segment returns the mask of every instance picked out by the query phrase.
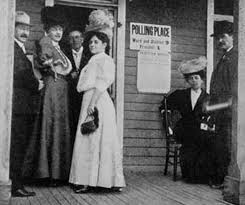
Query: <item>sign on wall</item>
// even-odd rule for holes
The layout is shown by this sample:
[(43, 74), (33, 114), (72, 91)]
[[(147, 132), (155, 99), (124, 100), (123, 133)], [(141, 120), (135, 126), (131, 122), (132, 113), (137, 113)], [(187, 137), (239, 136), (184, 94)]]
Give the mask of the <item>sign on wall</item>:
[(139, 50), (138, 54), (137, 75), (137, 87), (138, 91), (142, 92), (157, 93), (166, 93), (170, 91), (171, 79), (171, 26), (150, 24), (134, 23), (130, 22), (130, 49)]
[(171, 69), (170, 70), (171, 61), (170, 54), (167, 52), (151, 51), (146, 50), (142, 50), (138, 52), (138, 59), (137, 80), (137, 87), (140, 92), (159, 93), (166, 93), (170, 91)]
[(166, 51), (170, 51), (171, 49), (171, 28), (170, 26), (162, 25), (149, 24), (135, 23), (131, 22), (130, 25), (130, 49), (141, 50), (151, 50)]

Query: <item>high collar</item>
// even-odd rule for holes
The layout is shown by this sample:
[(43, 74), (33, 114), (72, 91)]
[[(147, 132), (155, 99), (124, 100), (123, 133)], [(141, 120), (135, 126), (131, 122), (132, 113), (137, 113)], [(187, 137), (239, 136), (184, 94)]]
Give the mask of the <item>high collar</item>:
[(196, 93), (194, 94), (199, 94), (203, 91), (202, 90), (200, 87), (198, 90), (193, 90), (191, 87), (191, 92)]
[(52, 41), (52, 45), (55, 47), (56, 47), (60, 48), (59, 44), (57, 44), (59, 43), (52, 40), (50, 41)]
[(20, 48), (23, 48), (24, 47), (24, 43), (15, 38), (14, 37), (14, 41), (18, 44)]
[(75, 54), (81, 54), (83, 51), (83, 47), (82, 45), (78, 51), (77, 51), (73, 49), (72, 48), (72, 53)]

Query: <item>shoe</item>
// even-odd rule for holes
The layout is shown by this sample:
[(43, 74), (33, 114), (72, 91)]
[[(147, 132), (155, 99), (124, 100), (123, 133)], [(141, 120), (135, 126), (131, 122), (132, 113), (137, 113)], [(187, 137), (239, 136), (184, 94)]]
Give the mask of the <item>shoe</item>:
[(110, 189), (114, 192), (122, 192), (123, 188), (121, 187), (113, 187)]
[(223, 183), (221, 184), (211, 184), (210, 187), (214, 189), (223, 189), (224, 188), (224, 184)]
[(89, 191), (89, 187), (86, 185), (87, 186), (81, 185), (76, 186), (74, 188), (74, 192), (77, 194), (83, 193), (87, 193)]
[(27, 197), (34, 196), (37, 194), (34, 192), (30, 192), (24, 189), (25, 188), (21, 188), (19, 189), (18, 189), (14, 191), (12, 191), (12, 196), (15, 197)]

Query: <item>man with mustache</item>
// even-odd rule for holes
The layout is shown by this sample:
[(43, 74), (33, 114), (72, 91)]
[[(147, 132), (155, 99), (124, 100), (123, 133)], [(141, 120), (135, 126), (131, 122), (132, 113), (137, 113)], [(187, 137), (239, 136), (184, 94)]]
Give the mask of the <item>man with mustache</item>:
[(80, 72), (86, 63), (84, 59), (85, 56), (83, 50), (83, 29), (79, 26), (72, 26), (69, 30), (69, 34), (68, 38), (69, 40), (69, 44), (68, 48), (65, 49), (65, 53), (71, 62), (72, 66), (72, 70), (69, 76), (69, 95), (70, 123), (72, 135), (73, 138), (75, 138), (76, 130), (78, 122), (81, 106), (82, 98), (82, 94), (77, 92), (77, 89), (76, 89), (79, 76)]
[[(214, 32), (212, 35), (217, 41), (219, 48), (224, 51), (224, 53), (213, 72), (212, 75), (210, 87), (210, 104), (215, 104), (226, 103), (230, 101), (234, 95), (234, 85), (236, 78), (237, 74), (237, 70), (235, 58), (236, 57), (233, 48), (233, 23), (226, 21), (221, 21), (216, 24), (215, 23)], [(232, 116), (232, 112), (231, 107), (220, 110), (216, 110), (213, 114), (215, 121), (215, 135), (214, 139), (215, 153), (215, 162), (216, 172), (214, 173), (214, 177), (212, 181), (213, 185), (211, 186), (214, 188), (222, 188), (223, 186), (224, 177), (227, 175), (228, 169), (229, 164), (231, 156), (231, 136)]]
[(10, 164), (10, 177), (12, 180), (12, 196), (21, 197), (33, 196), (36, 194), (34, 192), (30, 192), (25, 189), (22, 182), (22, 177), (21, 173), (25, 151), (28, 143), (31, 132), (33, 118), (33, 110), (34, 106), (32, 103), (32, 95), (38, 92), (43, 86), (43, 82), (36, 79), (33, 72), (32, 68), (32, 64), (26, 56), (26, 50), (24, 44), (27, 40), (29, 36), (30, 30), (30, 18), (25, 12), (21, 11), (16, 11), (15, 29), (14, 38), (14, 62), (13, 91), (12, 112), (11, 135), (11, 141)]

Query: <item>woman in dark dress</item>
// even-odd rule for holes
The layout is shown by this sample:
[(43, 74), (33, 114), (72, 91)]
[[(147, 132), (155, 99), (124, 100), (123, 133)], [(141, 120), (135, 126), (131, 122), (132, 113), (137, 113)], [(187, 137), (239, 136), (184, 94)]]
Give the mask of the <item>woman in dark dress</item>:
[(63, 34), (64, 19), (55, 7), (45, 7), (42, 11), (42, 18), (46, 35), (39, 42), (39, 62), (46, 68), (42, 71), (45, 87), (43, 91), (43, 103), (40, 107), (40, 113), (36, 120), (32, 138), (25, 159), (23, 173), (24, 177), (31, 177), (37, 179), (50, 179), (53, 186), (58, 181), (67, 181), (69, 176), (72, 152), (72, 141), (70, 132), (69, 121), (68, 96), (68, 76), (72, 68), (70, 61), (60, 49), (59, 44)]
[(179, 111), (181, 118), (175, 125), (174, 132), (177, 142), (182, 144), (180, 151), (180, 164), (181, 168), (182, 176), (185, 180), (191, 183), (209, 183), (210, 178), (212, 174), (212, 161), (211, 159), (212, 153), (211, 136), (208, 135), (207, 132), (201, 129), (201, 122), (205, 114), (202, 110), (203, 110), (203, 103), (208, 99), (208, 94), (201, 88), (205, 74), (204, 70), (206, 67), (206, 58), (202, 57), (184, 62), (180, 66), (180, 70), (184, 77), (186, 81), (190, 86), (190, 88), (177, 90), (170, 94), (167, 98), (167, 105), (170, 110), (175, 110)]

